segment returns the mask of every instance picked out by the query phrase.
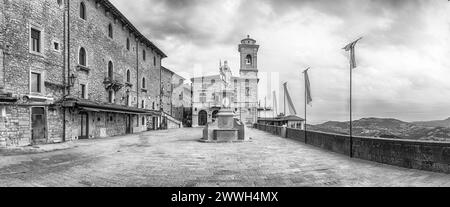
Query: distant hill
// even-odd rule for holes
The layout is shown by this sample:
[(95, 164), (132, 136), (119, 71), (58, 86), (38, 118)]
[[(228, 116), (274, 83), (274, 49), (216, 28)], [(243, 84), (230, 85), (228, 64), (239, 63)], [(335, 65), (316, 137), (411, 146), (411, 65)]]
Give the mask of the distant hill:
[[(358, 136), (378, 137), (385, 138), (395, 138), (406, 139), (423, 140), (450, 141), (450, 124), (446, 127), (441, 127), (445, 125), (445, 121), (420, 122), (419, 124), (406, 122), (397, 119), (377, 118), (364, 118), (353, 122), (353, 135)], [(349, 135), (349, 122), (339, 122), (331, 121), (321, 124), (308, 126), (310, 130)]]
[(449, 118), (445, 120), (428, 121), (420, 122), (412, 122), (413, 124), (421, 126), (430, 127), (443, 127), (450, 128), (450, 118)]

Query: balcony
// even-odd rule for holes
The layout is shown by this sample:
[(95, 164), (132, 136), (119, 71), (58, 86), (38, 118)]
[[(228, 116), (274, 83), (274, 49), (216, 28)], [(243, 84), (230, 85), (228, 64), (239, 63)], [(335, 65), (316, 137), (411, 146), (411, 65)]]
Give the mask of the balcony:
[(105, 89), (109, 90), (113, 90), (117, 92), (125, 86), (125, 84), (123, 80), (123, 75), (122, 75), (118, 73), (113, 73), (111, 77), (110, 74), (106, 73), (105, 74), (105, 78), (103, 82), (105, 86)]
[(86, 66), (80, 65), (78, 65), (76, 66), (77, 70), (82, 71), (89, 73), (91, 69)]

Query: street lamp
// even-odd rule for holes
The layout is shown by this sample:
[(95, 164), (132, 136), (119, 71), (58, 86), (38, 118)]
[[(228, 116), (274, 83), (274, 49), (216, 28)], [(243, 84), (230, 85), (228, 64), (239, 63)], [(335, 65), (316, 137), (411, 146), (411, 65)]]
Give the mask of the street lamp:
[(72, 87), (75, 85), (75, 81), (77, 77), (73, 74), (69, 76), (69, 86)]

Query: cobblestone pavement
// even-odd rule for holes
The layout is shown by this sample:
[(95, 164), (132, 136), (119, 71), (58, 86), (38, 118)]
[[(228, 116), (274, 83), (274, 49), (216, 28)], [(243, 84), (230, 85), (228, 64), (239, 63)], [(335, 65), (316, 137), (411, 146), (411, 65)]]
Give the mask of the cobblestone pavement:
[(401, 168), (355, 159), (323, 150), (292, 140), (285, 139), (263, 132), (252, 129), (248, 131), (253, 139), (247, 143), (235, 143), (213, 144), (197, 142), (203, 132), (197, 128), (150, 132), (138, 135), (81, 141), (75, 142), (76, 148), (38, 154), (0, 157), (0, 186), (160, 186), (171, 187), (184, 186), (188, 187), (201, 186), (241, 186), (245, 187), (260, 186), (276, 187), (283, 186), (450, 186), (450, 175)]

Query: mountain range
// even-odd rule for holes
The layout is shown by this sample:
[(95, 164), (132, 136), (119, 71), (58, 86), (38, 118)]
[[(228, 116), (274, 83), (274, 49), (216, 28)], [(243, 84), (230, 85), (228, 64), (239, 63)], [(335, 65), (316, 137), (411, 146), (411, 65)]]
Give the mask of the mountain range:
[[(381, 118), (364, 118), (359, 120), (353, 121), (353, 135), (358, 136), (405, 139), (442, 141), (450, 141), (450, 118), (445, 120), (435, 121), (411, 122), (405, 122), (397, 119)], [(314, 131), (318, 131), (349, 135), (349, 122), (342, 122), (330, 121), (325, 123), (317, 125), (308, 125), (309, 129)]]

